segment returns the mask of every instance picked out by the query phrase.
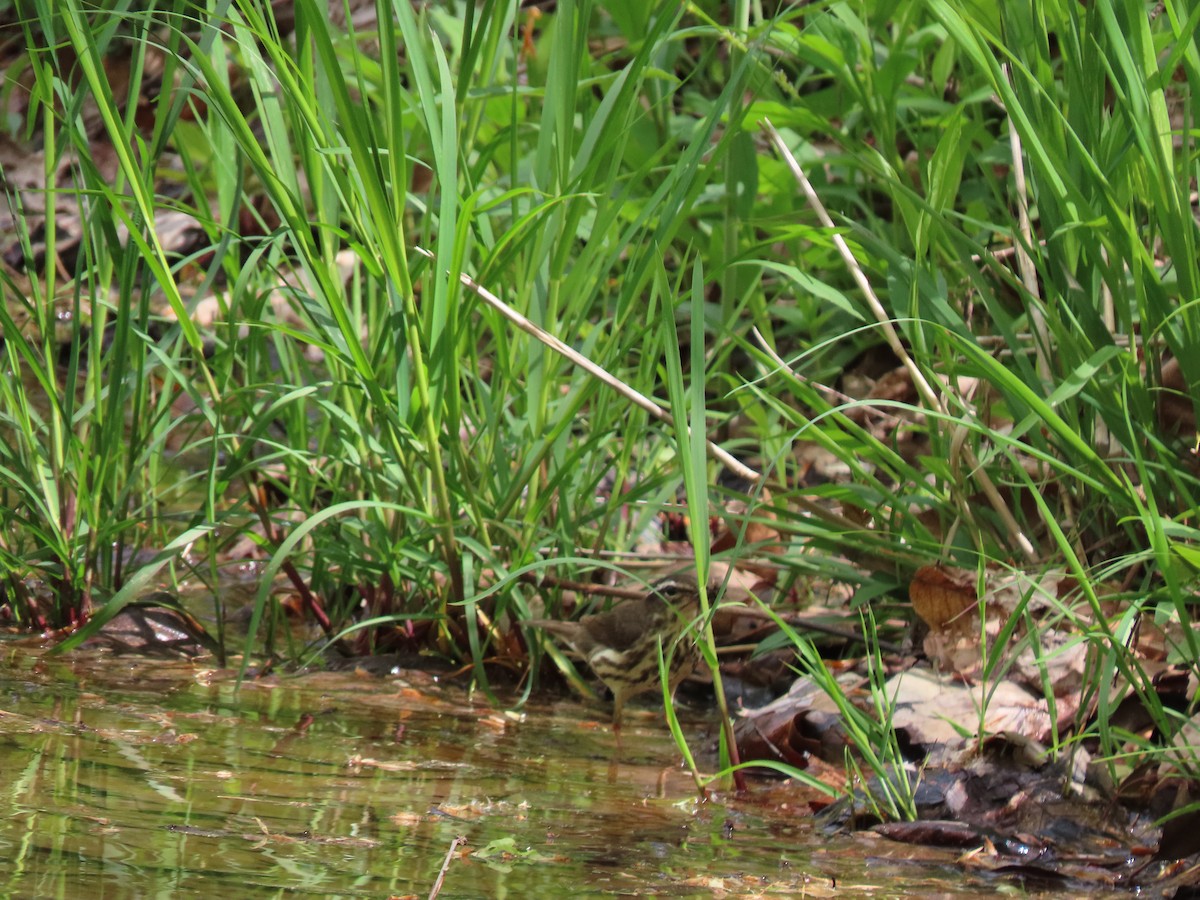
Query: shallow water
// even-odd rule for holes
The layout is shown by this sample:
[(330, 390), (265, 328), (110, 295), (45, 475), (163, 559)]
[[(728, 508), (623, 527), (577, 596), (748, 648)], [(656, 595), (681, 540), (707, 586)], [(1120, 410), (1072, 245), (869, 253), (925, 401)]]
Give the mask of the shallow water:
[[(139, 661), (93, 652), (51, 658), (30, 642), (0, 643), (0, 893), (6, 896), (347, 897), (428, 896), (447, 857), (443, 898), (579, 896), (992, 896), (997, 886), (972, 882), (953, 868), (954, 853), (934, 854), (867, 836), (830, 839), (814, 831), (806, 817), (808, 794), (778, 781), (759, 782), (750, 798), (737, 801), (719, 794), (702, 804), (659, 717), (635, 713), (625, 725), (619, 756), (603, 712), (565, 702), (508, 713), (422, 673), (382, 678), (352, 673), (318, 674), (246, 683), (236, 691), (232, 674), (187, 662)], [(696, 713), (684, 724), (703, 767), (714, 740), (711, 713)]]

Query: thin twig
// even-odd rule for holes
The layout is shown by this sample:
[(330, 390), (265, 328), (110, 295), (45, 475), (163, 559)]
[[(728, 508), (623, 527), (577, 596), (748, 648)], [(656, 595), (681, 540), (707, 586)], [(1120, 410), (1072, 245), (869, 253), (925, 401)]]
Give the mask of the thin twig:
[[(1018, 268), (1023, 285), (1031, 298), (1037, 301), (1040, 297), (1038, 278), (1029, 250), (1033, 245), (1032, 230), (1029, 215), (1028, 191), (1025, 179), (1022, 144), (1019, 134), (1010, 116), (1008, 123), (1020, 239), (1015, 245)], [(1050, 344), (1045, 320), (1039, 303), (1035, 302), (1029, 306), (1030, 325), (1035, 337), (1034, 345), (1036, 349), (1039, 375), (1045, 384), (1050, 384), (1051, 370), (1048, 356)], [(1005, 79), (1009, 78), (1008, 62), (1001, 64)]]
[[(889, 347), (902, 362), (922, 400), (928, 407), (943, 416), (949, 418), (945, 406), (904, 346), (892, 322), (846, 242), (835, 229), (835, 225), (802, 169), (776, 129), (769, 121), (764, 119), (762, 125), (774, 145), (787, 164), (823, 225), (831, 231), (831, 239), (842, 257), (882, 330)], [(962, 450), (965, 462), (999, 517), (1026, 557), (1035, 562), (1037, 554), (1029, 538), (1024, 534), (1012, 513), (970, 447), (965, 445)], [(969, 509), (963, 508), (964, 515), (969, 515)]]
[[(669, 425), (674, 425), (673, 419), (667, 411), (548, 332), (538, 326), (465, 274), (460, 274), (459, 279), (463, 285), (519, 328), (529, 334), (638, 406)], [(745, 465), (715, 443), (706, 440), (709, 451), (718, 460), (737, 475), (756, 483), (762, 480), (761, 474)], [(432, 260), (434, 254), (420, 247), (416, 247), (416, 251)]]
[(441, 890), (449, 866), (458, 847), (466, 843), (466, 837), (458, 836), (453, 839), (451, 844), (429, 896), (429, 900), (435, 900)]

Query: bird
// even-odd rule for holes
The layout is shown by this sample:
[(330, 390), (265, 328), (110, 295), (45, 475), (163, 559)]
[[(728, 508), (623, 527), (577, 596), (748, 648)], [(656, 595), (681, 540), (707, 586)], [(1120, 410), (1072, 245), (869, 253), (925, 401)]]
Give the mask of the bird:
[(623, 707), (630, 697), (659, 688), (658, 646), (660, 638), (670, 672), (669, 681), (671, 693), (696, 667), (701, 656), (696, 644), (700, 599), (697, 579), (691, 574), (668, 576), (653, 583), (645, 597), (623, 602), (604, 612), (585, 616), (577, 621), (530, 619), (524, 623), (561, 638), (586, 661), (592, 671), (610, 690), (614, 698), (613, 729), (620, 730)]

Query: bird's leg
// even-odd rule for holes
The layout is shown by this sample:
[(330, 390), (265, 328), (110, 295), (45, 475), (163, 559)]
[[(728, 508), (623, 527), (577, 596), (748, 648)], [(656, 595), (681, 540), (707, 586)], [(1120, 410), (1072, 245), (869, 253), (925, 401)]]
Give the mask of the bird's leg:
[(615, 735), (619, 737), (622, 725), (622, 714), (625, 698), (623, 692), (614, 692), (614, 708), (612, 724), (612, 729)]

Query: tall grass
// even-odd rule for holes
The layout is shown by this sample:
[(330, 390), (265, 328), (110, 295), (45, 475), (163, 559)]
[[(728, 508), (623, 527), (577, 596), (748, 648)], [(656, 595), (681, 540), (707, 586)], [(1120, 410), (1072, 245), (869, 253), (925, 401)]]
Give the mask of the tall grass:
[[(1196, 333), (1191, 84), (1196, 74), (1187, 11), (1168, 4), (1156, 19), (1140, 4), (1004, 4), (996, 15), (967, 4), (932, 2), (908, 7), (887, 30), (870, 21), (871, 7), (841, 7), (793, 38), (825, 94), (854, 101), (841, 118), (761, 104), (781, 128), (853, 249), (846, 273), (861, 265), (883, 309), (870, 309), (838, 294), (829, 314), (846, 324), (899, 335), (898, 352), (935, 390), (909, 425), (927, 442), (917, 455), (896, 452), (848, 415), (858, 404), (838, 403), (817, 387), (823, 361), (846, 345), (843, 338), (783, 351), (795, 372), (780, 370), (778, 356), (746, 342), (768, 372), (748, 389), (748, 401), (771, 409), (794, 436), (816, 439), (842, 458), (856, 478), (824, 492), (847, 508), (868, 511), (871, 531), (817, 529), (814, 538), (881, 562), (915, 553), (985, 572), (996, 563), (1066, 569), (1076, 581), (1063, 612), (1091, 645), (1097, 715), (1083, 726), (1113, 761), (1132, 736), (1109, 728), (1110, 701), (1101, 685), (1128, 684), (1166, 740), (1159, 750), (1194, 774), (1196, 749), (1168, 737), (1180, 733), (1181, 720), (1164, 705), (1129, 642), (1139, 617), (1178, 622), (1180, 645), (1164, 647), (1172, 661), (1194, 668), (1196, 640), (1191, 618), (1197, 479), (1188, 444), (1195, 430), (1160, 416), (1166, 359), (1179, 361), (1189, 401), (1194, 397)], [(908, 415), (907, 403), (876, 403)], [(795, 534), (810, 534), (812, 523), (795, 522)]]
[[(1122, 642), (1139, 615), (1185, 622), (1178, 660), (1195, 665), (1196, 476), (1186, 445), (1158, 420), (1163, 359), (1174, 357), (1188, 386), (1197, 384), (1192, 13), (1171, 2), (1154, 18), (1139, 4), (1004, 4), (994, 10), (954, 1), (787, 4), (763, 18), (753, 4), (698, 4), (567, 1), (536, 22), (515, 3), (424, 5), (379, 0), (370, 14), (296, 0), (291, 31), (259, 0), (90, 5), (32, 0), (26, 11), (28, 123), (45, 153), (45, 260), (23, 233), (29, 285), (8, 284), (0, 405), (7, 440), (0, 449), (0, 552), (9, 606), (38, 625), (73, 621), (99, 602), (105, 617), (161, 581), (218, 579), (215, 560), (239, 536), (250, 533), (311, 607), (327, 613), (329, 638), (429, 646), (471, 661), (481, 682), (520, 647), (504, 623), (526, 616), (534, 593), (520, 577), (566, 560), (633, 548), (684, 479), (692, 523), (706, 521), (716, 471), (697, 436), (729, 433), (728, 447), (769, 474), (771, 519), (784, 533), (783, 570), (837, 572), (873, 596), (901, 590), (913, 568), (939, 559), (984, 572), (992, 562), (1066, 568), (1074, 575), (1101, 684), (1120, 671), (1169, 735), (1179, 728)], [(675, 430), (649, 418), (480, 302), (462, 285), (464, 273), (614, 375), (673, 409)], [(929, 390), (915, 401), (845, 401), (825, 389), (859, 353), (883, 354), (889, 348)], [(795, 442), (815, 440), (848, 468), (845, 482), (803, 488)], [(157, 237), (156, 213), (185, 210), (206, 238), (190, 258), (173, 257)], [(824, 226), (760, 124), (772, 121), (834, 222)], [(75, 270), (56, 269), (63, 228), (53, 209), (85, 212)], [(1088, 727), (1113, 759), (1127, 738), (1106, 727), (1106, 699)], [(861, 406), (896, 414), (906, 424), (889, 434), (863, 425)], [(209, 298), (221, 314), (203, 333), (191, 316)], [(351, 621), (396, 622), (403, 627), (344, 634)], [(67, 343), (56, 343), (55, 310), (72, 312)], [(270, 612), (268, 578), (258, 597), (253, 625)], [(129, 60), (125, 83), (107, 73), (113, 59)], [(210, 562), (179, 568), (189, 545)], [(190, 475), (173, 474), (182, 443)]]

